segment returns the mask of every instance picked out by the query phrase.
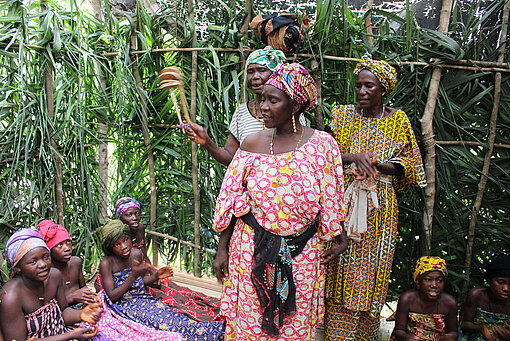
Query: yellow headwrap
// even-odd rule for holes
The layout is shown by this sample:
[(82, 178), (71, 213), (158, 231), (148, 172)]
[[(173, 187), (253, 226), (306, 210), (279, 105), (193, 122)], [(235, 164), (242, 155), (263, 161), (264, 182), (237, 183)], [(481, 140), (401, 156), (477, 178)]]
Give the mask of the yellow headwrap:
[(372, 73), (379, 81), (385, 90), (382, 96), (386, 96), (392, 92), (396, 84), (397, 78), (397, 74), (395, 69), (385, 61), (381, 60), (372, 60), (371, 55), (366, 53), (357, 64), (353, 74), (358, 75), (362, 70), (366, 69)]
[(415, 283), (418, 284), (418, 280), (420, 276), (428, 272), (433, 271), (439, 271), (447, 278), (447, 270), (445, 260), (439, 257), (424, 256), (419, 259), (416, 263), (413, 278)]

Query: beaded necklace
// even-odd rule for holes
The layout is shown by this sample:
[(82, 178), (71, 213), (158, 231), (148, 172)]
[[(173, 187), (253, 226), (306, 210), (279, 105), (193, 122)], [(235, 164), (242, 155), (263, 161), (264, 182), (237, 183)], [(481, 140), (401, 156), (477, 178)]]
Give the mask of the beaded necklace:
[[(276, 129), (277, 128), (275, 128), (272, 133), (270, 144), (270, 154), (273, 155), (274, 155), (273, 150), (273, 142)], [(297, 144), (295, 148), (296, 149), (298, 148), (302, 138), (303, 137), (304, 127), (302, 127), (301, 132), (301, 134)]]

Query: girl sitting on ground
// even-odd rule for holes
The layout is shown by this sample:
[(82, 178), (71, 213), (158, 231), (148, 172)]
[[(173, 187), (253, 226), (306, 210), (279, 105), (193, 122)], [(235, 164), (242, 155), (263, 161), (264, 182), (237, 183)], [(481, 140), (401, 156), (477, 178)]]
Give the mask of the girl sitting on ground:
[(500, 255), (492, 260), (486, 268), (485, 277), (490, 287), (476, 287), (470, 290), (467, 297), (462, 322), (463, 341), (478, 341), (487, 340), (491, 341), (510, 340), (510, 255)]
[[(208, 296), (201, 293), (179, 285), (167, 278), (163, 280), (159, 281), (159, 285), (152, 285), (146, 288), (150, 294), (169, 306), (175, 311), (185, 315), (197, 321), (219, 321), (223, 322), (223, 318), (219, 315), (220, 305), (220, 299)], [(118, 200), (116, 204), (116, 214), (123, 223), (129, 226), (132, 240), (133, 248), (139, 248), (144, 254), (144, 258), (145, 262), (150, 264), (146, 252), (147, 248), (144, 241), (145, 231), (143, 224), (141, 222), (142, 208), (140, 204), (136, 199), (125, 197)]]
[(82, 259), (76, 256), (72, 256), (73, 247), (70, 234), (63, 226), (55, 223), (51, 220), (43, 220), (37, 226), (41, 235), (50, 251), (52, 262), (52, 267), (57, 268), (62, 273), (62, 285), (64, 289), (67, 301), (70, 306), (76, 309), (81, 309), (84, 305), (93, 303), (99, 300), (97, 294), (87, 287), (84, 278), (82, 268)]
[(409, 340), (453, 341), (457, 339), (457, 300), (452, 296), (443, 292), (447, 275), (447, 268), (444, 260), (438, 257), (422, 257), (417, 261), (414, 273), (414, 280), (418, 288), (406, 292), (399, 297), (396, 313), (395, 327), (390, 340), (396, 340), (400, 341)]
[(1, 297), (0, 314), (0, 326), (5, 340), (25, 340), (29, 339), (58, 340), (68, 340), (72, 339), (85, 340), (95, 335), (96, 328), (90, 327), (73, 329), (67, 326), (83, 321), (93, 324), (99, 320), (102, 310), (99, 303), (90, 304), (80, 311), (68, 308), (65, 292), (62, 283), (62, 276), (59, 270), (51, 267), (50, 251), (38, 231), (27, 229), (23, 229), (11, 235), (6, 245), (6, 255), (9, 262), (12, 266), (13, 275), (3, 288)]
[(143, 263), (143, 256), (141, 250), (132, 248), (130, 227), (119, 220), (111, 220), (102, 229), (102, 246), (105, 256), (100, 263), (100, 271), (103, 287), (106, 294), (105, 299), (109, 307), (120, 315), (145, 325), (158, 329), (181, 333), (184, 340), (220, 340), (224, 333), (223, 323), (217, 322), (196, 322), (183, 315), (176, 312), (150, 295), (146, 293), (145, 285), (172, 275), (174, 271), (169, 267), (164, 267), (154, 272), (150, 272), (151, 265)]

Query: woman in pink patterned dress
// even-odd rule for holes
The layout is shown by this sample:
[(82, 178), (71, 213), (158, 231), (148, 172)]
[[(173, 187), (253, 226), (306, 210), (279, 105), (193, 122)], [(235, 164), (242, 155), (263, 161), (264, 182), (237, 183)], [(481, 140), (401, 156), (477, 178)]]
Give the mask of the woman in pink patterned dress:
[[(315, 81), (300, 64), (280, 64), (263, 88), (261, 108), (266, 130), (249, 135), (236, 153), (226, 173), (216, 206), (214, 227), (221, 235), (214, 266), (218, 279), (224, 282), (221, 310), (226, 319), (226, 340), (313, 340), (324, 313), (323, 295), (324, 287), (324, 273), (323, 264), (333, 259), (346, 248), (346, 238), (341, 225), (344, 215), (342, 164), (337, 143), (326, 133), (302, 126), (297, 117), (315, 104), (317, 96)], [(324, 251), (324, 241), (334, 240), (329, 249)]]

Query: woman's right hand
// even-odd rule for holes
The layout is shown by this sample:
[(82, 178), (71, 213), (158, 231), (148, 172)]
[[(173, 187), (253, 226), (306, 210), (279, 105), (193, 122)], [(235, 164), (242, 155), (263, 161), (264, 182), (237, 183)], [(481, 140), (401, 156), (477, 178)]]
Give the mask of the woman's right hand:
[(219, 282), (223, 283), (224, 279), (228, 277), (228, 252), (224, 250), (218, 250), (213, 265), (216, 276)]
[(204, 145), (206, 144), (209, 137), (207, 133), (203, 127), (195, 123), (191, 122), (183, 121), (183, 127), (185, 127), (185, 131), (188, 136), (190, 140), (200, 145)]
[(91, 290), (87, 287), (83, 287), (83, 288), (77, 290), (68, 296), (68, 302), (75, 302), (87, 304), (91, 304), (96, 302), (100, 300), (96, 293)]
[(69, 338), (70, 339), (84, 340), (84, 341), (89, 339), (93, 337), (97, 334), (97, 327), (80, 327), (74, 329), (68, 333), (66, 334)]
[(144, 276), (153, 268), (146, 263), (140, 262), (138, 264), (136, 260), (135, 263), (132, 268), (132, 275), (136, 277), (137, 278), (141, 276), (143, 277)]
[(376, 169), (377, 162), (375, 156), (372, 152), (362, 152), (353, 154), (353, 160), (360, 174), (367, 177), (375, 177), (377, 174), (377, 167)]

